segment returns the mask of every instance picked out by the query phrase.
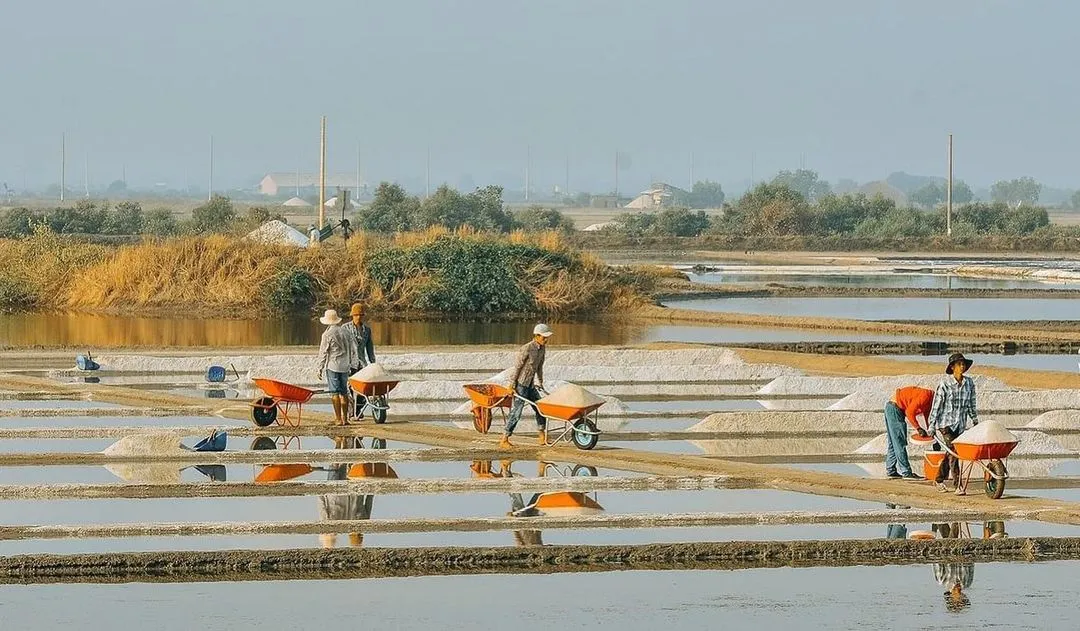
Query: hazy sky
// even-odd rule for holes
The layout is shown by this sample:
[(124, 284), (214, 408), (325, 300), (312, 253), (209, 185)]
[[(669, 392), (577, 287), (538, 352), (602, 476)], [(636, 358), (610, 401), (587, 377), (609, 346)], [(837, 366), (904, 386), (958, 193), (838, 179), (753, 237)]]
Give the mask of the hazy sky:
[(978, 185), (1026, 174), (1055, 186), (1080, 187), (1076, 164), (1080, 145), (1077, 29), (1080, 3), (1062, 0), (730, 1), (718, 0), (101, 0), (36, 0), (4, 3), (0, 36), (0, 181), (37, 187), (57, 181), (61, 131), (68, 132), (68, 186), (81, 187), (84, 153), (95, 186), (119, 178), (124, 163), (132, 186), (206, 184), (208, 136), (215, 135), (215, 181), (223, 186), (251, 186), (266, 171), (317, 170), (318, 116), (329, 116), (329, 169), (354, 173), (358, 141), (366, 180), (394, 179), (422, 187), (426, 147), (430, 146), (433, 181), (522, 184), (527, 146), (531, 146), (534, 188), (562, 184), (569, 155), (571, 190), (613, 188), (613, 155), (618, 148), (628, 156), (619, 189), (639, 189), (653, 178), (685, 184), (691, 150), (696, 155), (695, 175), (729, 184), (750, 179), (752, 160), (757, 180), (804, 162), (827, 178), (880, 179), (895, 169), (928, 174), (944, 172), (946, 133), (956, 134), (956, 175)]

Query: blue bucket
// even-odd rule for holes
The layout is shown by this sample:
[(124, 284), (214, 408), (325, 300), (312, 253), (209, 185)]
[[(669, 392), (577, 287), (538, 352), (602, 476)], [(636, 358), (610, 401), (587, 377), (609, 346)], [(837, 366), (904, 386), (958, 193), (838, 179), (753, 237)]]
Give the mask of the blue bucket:
[(207, 382), (212, 383), (221, 383), (225, 381), (226, 375), (226, 369), (222, 366), (218, 366), (214, 365), (209, 367), (207, 370), (206, 377)]

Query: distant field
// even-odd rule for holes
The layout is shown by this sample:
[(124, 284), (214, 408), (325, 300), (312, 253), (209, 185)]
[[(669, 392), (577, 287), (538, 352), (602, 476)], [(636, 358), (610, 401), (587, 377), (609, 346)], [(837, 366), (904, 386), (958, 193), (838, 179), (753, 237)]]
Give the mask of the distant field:
[(1075, 226), (1080, 225), (1080, 211), (1056, 211), (1049, 213), (1050, 220), (1054, 224), (1066, 226)]

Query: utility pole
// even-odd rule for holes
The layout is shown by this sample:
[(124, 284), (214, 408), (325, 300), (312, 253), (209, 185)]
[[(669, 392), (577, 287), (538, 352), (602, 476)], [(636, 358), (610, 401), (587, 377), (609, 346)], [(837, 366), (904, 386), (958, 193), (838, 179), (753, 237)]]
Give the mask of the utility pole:
[(211, 135), (209, 145), (209, 163), (208, 186), (208, 201), (212, 201), (213, 195), (213, 190), (214, 146), (214, 142), (213, 135)]
[(618, 208), (619, 206), (619, 154), (618, 149), (615, 154), (615, 197), (615, 207)]
[(326, 150), (326, 116), (322, 116), (320, 123), (320, 162), (319, 185), (319, 206), (318, 210), (319, 224), (319, 228), (321, 231), (325, 224), (325, 172)]
[(61, 161), (61, 171), (60, 194), (60, 200), (62, 203), (65, 199), (66, 177), (66, 134), (62, 132)]
[(946, 196), (947, 235), (951, 237), (952, 194), (953, 182), (953, 134), (948, 134), (948, 172)]

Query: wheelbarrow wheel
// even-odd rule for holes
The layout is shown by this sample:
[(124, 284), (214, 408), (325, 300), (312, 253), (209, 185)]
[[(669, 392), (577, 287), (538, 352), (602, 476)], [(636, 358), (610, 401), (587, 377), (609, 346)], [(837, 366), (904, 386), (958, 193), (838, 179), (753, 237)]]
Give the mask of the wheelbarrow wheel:
[(1000, 499), (1004, 493), (1005, 483), (1006, 468), (1003, 462), (999, 459), (995, 459), (990, 461), (984, 474), (985, 486), (985, 491), (987, 496), (992, 499)]
[(572, 439), (576, 447), (583, 450), (591, 450), (597, 443), (599, 438), (596, 426), (591, 420), (583, 419), (576, 422), (573, 427)]
[(373, 419), (376, 424), (384, 424), (387, 419), (387, 404), (385, 396), (373, 396), (371, 398)]
[(487, 434), (490, 430), (492, 418), (492, 414), (490, 409), (481, 407), (473, 407), (472, 409), (474, 425), (474, 429), (481, 434)]
[(267, 436), (260, 436), (255, 438), (251, 445), (251, 450), (274, 450), (278, 448), (275, 441), (272, 437)]
[(598, 476), (598, 471), (595, 467), (588, 465), (576, 465), (572, 470), (571, 475), (575, 477), (594, 477)]
[(278, 409), (276, 401), (271, 397), (262, 397), (254, 401), (251, 412), (251, 419), (258, 427), (266, 427), (274, 423), (277, 419)]

